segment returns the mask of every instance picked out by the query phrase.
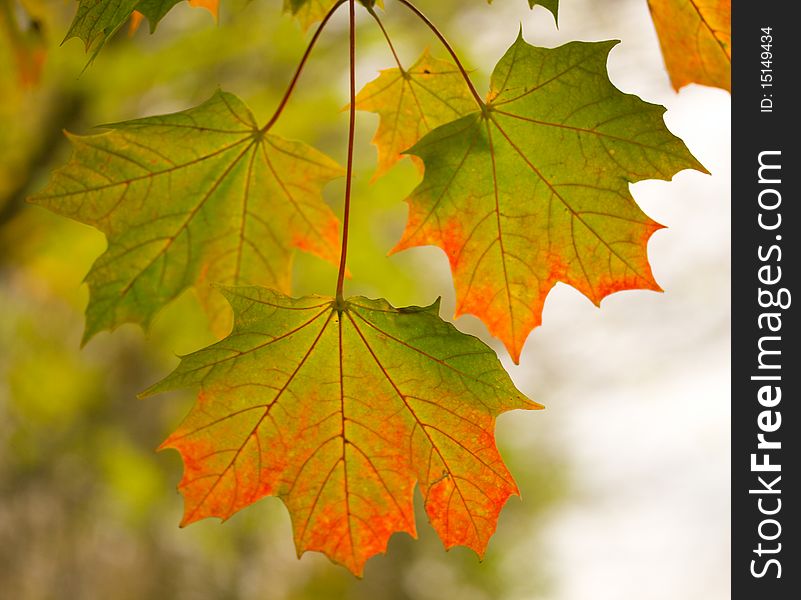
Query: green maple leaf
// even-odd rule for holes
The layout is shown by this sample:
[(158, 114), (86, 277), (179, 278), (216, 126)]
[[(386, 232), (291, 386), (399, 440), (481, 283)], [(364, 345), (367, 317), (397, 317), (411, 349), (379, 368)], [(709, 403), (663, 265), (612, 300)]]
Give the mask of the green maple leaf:
[[(529, 5), (531, 9), (538, 5), (544, 7), (552, 13), (554, 19), (558, 24), (558, 16), (559, 0), (528, 0)], [(488, 0), (489, 4), (494, 0)]]
[(554, 19), (558, 24), (558, 18), (559, 0), (529, 0), (529, 4), (532, 9), (537, 5), (541, 6), (545, 8), (552, 13)]
[(140, 0), (79, 0), (77, 12), (65, 37), (64, 41), (77, 37), (83, 40), (87, 51), (93, 48), (98, 51), (105, 43), (127, 20), (140, 2)]
[(430, 244), (443, 247), (450, 261), (457, 292), (457, 314), (472, 313), (484, 321), (493, 335), (502, 339), (516, 362), (528, 333), (540, 323), (544, 301), (551, 288), (559, 281), (573, 285), (595, 303), (614, 291), (637, 288), (657, 290), (646, 255), (647, 240), (660, 226), (642, 213), (629, 192), (629, 183), (651, 178), (668, 179), (683, 168), (705, 171), (682, 143), (665, 128), (662, 118), (665, 109), (619, 91), (610, 83), (606, 70), (607, 55), (616, 42), (573, 42), (552, 50), (528, 45), (520, 36), (494, 69), (486, 108), (433, 130), (408, 152), (424, 160), (424, 179), (408, 200), (410, 211), (408, 226), (396, 250)]
[(158, 23), (172, 8), (182, 0), (79, 0), (78, 8), (64, 41), (76, 37), (83, 39), (87, 51), (94, 50), (93, 54), (97, 53), (111, 36), (129, 19), (134, 10), (143, 14), (149, 20), (151, 33), (155, 30)]
[[(433, 129), (475, 109), (476, 104), (457, 67), (451, 62), (434, 58), (426, 51), (409, 69), (394, 68), (383, 70), (378, 78), (368, 83), (357, 95), (355, 105), (357, 109), (378, 113), (380, 117), (379, 127), (373, 140), (378, 149), (379, 157), (376, 176), (382, 175), (402, 157), (404, 151), (410, 148), (424, 135)], [(421, 169), (423, 164), (417, 158), (413, 157)]]
[(333, 298), (310, 297), (293, 299), (261, 287), (224, 289), (236, 316), (232, 334), (216, 344), (184, 357), (175, 372), (144, 394), (153, 394), (180, 387), (200, 387), (197, 403), (181, 425), (161, 446), (180, 451), (185, 469), (179, 488), (185, 499), (184, 525), (209, 516), (225, 518), (265, 496), (280, 496), (291, 514), (297, 551), (318, 550), (360, 575), (366, 559), (384, 550), (393, 532), (404, 531), (414, 536), (413, 493), (416, 482), (420, 487), (429, 519), (447, 548), (464, 544), (482, 555), (504, 503), (518, 491), (494, 443), (494, 419), (506, 410), (542, 408), (518, 393), (493, 351), (476, 338), (463, 334), (438, 317), (438, 302), (426, 308), (394, 308), (385, 301), (354, 297), (338, 305)]
[(143, 14), (147, 18), (150, 25), (150, 33), (154, 32), (159, 21), (177, 4), (184, 0), (140, 0), (135, 9)]
[(339, 254), (338, 222), (321, 197), (321, 188), (329, 181), (344, 174), (342, 168), (326, 156), (303, 143), (285, 140), (260, 129), (246, 106), (237, 97), (220, 91), (202, 105), (184, 112), (108, 125), (111, 131), (91, 136), (70, 136), (75, 151), (69, 163), (54, 173), (50, 184), (31, 200), (58, 213), (93, 226), (107, 235), (108, 247), (86, 276), (90, 291), (85, 341), (101, 330), (132, 321), (146, 326), (161, 308), (190, 286), (196, 286), (218, 332), (224, 333), (229, 319), (224, 300), (210, 288), (209, 282), (228, 284), (256, 283), (289, 291), (293, 250), (300, 247), (336, 264)]

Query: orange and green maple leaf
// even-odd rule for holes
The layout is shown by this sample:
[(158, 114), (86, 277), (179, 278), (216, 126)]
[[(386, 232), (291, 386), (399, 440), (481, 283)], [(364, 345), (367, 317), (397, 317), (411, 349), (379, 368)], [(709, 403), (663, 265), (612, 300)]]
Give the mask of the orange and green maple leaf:
[(75, 150), (69, 163), (54, 173), (48, 186), (31, 201), (100, 230), (107, 236), (108, 247), (94, 264), (87, 277), (90, 292), (85, 338), (130, 321), (146, 326), (163, 306), (189, 287), (195, 286), (216, 330), (222, 336), (231, 324), (226, 302), (209, 284), (260, 284), (289, 292), (293, 251), (301, 248), (336, 264), (339, 254), (338, 221), (321, 196), (322, 186), (343, 174), (341, 166), (304, 143), (285, 140), (260, 129), (248, 108), (234, 95), (218, 92), (203, 104), (187, 111), (108, 125), (111, 131), (93, 136), (69, 136)]
[(716, 87), (731, 91), (731, 0), (647, 0), (660, 42), (663, 56), (673, 87), (677, 90), (686, 85), (692, 83)]
[[(216, 22), (219, 16), (219, 0), (188, 0), (188, 4), (194, 8), (202, 8), (207, 10), (212, 16)], [(143, 13), (138, 10), (134, 10), (131, 15), (129, 26), (129, 34), (135, 33), (141, 25), (142, 21), (147, 17)], [(151, 28), (151, 33), (154, 31), (159, 19), (154, 18), (150, 20)]]
[(219, 17), (219, 4), (220, 0), (188, 0), (189, 5), (195, 8), (203, 8), (210, 12), (216, 21)]
[(161, 446), (181, 452), (185, 470), (179, 488), (185, 499), (184, 525), (209, 516), (225, 518), (265, 496), (279, 496), (290, 512), (298, 554), (315, 549), (359, 575), (369, 557), (386, 550), (388, 539), (395, 531), (416, 535), (413, 507), (414, 484), (419, 484), (429, 519), (447, 548), (462, 544), (482, 555), (505, 502), (519, 492), (494, 443), (495, 417), (508, 410), (542, 408), (518, 392), (492, 350), (476, 338), (462, 333), (438, 317), (438, 306), (394, 308), (385, 301), (356, 297), (337, 303), (333, 298), (309, 297), (295, 299), (258, 286), (223, 289), (236, 314), (232, 334), (216, 344), (184, 357), (175, 372), (147, 391), (146, 395), (181, 387), (200, 387), (197, 403), (180, 426)]
[[(76, 37), (83, 40), (87, 51), (92, 50), (95, 55), (132, 15), (137, 28), (143, 16), (149, 20), (151, 34), (155, 30), (161, 19), (177, 4), (183, 0), (78, 0), (78, 8), (64, 41)], [(188, 0), (192, 6), (207, 8), (216, 17), (219, 0)]]
[[(434, 58), (427, 51), (409, 68), (403, 70), (399, 67), (383, 70), (377, 78), (366, 85), (357, 95), (355, 105), (357, 109), (377, 113), (380, 117), (379, 125), (373, 141), (378, 150), (378, 165), (375, 176), (380, 176), (402, 158), (404, 152), (432, 129), (455, 119), (475, 109), (476, 104), (457, 67), (451, 62)], [(421, 170), (423, 164), (416, 157), (412, 157)]]
[(597, 304), (608, 294), (625, 289), (658, 289), (645, 253), (649, 237), (661, 227), (642, 212), (630, 194), (629, 183), (647, 179), (669, 179), (678, 171), (690, 168), (704, 171), (682, 142), (665, 128), (662, 118), (665, 109), (619, 91), (608, 79), (606, 64), (608, 53), (617, 42), (573, 42), (554, 49), (539, 48), (526, 43), (520, 36), (493, 70), (486, 107), (433, 130), (408, 151), (425, 162), (424, 179), (407, 200), (411, 210), (406, 230), (395, 251), (419, 245), (438, 245), (448, 254), (457, 293), (457, 314), (472, 313), (484, 321), (492, 334), (504, 342), (516, 363), (528, 333), (540, 323), (545, 298), (557, 281), (572, 285)]

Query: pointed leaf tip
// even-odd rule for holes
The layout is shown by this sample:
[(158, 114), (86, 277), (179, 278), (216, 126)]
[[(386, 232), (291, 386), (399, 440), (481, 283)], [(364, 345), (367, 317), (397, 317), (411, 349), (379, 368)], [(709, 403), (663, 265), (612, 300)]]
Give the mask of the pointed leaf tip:
[[(130, 20), (129, 34), (135, 33), (144, 18), (148, 20), (150, 33), (154, 33), (159, 22), (181, 0), (160, 0), (156, 1), (136, 0), (78, 0), (78, 8), (68, 31), (61, 44), (76, 36), (84, 42), (85, 50), (91, 56), (84, 70), (89, 66), (108, 40)], [(217, 19), (219, 0), (189, 0), (190, 6), (206, 8)]]

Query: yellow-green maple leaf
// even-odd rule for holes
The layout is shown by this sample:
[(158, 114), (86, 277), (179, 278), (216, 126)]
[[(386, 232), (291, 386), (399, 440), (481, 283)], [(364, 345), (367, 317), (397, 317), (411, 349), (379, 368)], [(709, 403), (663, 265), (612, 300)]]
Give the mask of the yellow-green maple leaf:
[[(284, 10), (294, 16), (299, 22), (304, 30), (309, 28), (313, 24), (323, 19), (335, 6), (345, 3), (348, 0), (284, 0)], [(376, 5), (383, 6), (383, 0), (359, 0), (359, 3), (369, 7)]]
[[(356, 96), (356, 109), (378, 113), (380, 117), (379, 126), (372, 142), (377, 146), (379, 155), (376, 176), (380, 176), (402, 158), (403, 152), (411, 147), (424, 135), (436, 127), (453, 120), (475, 109), (476, 104), (457, 67), (451, 62), (433, 58), (427, 50), (410, 68), (403, 70), (397, 67), (381, 71), (379, 77), (367, 84)], [(421, 169), (423, 164), (416, 157), (412, 157)]]
[(108, 125), (110, 131), (98, 135), (70, 137), (75, 151), (69, 163), (54, 173), (49, 185), (31, 201), (103, 231), (109, 244), (86, 277), (90, 290), (85, 341), (102, 329), (112, 329), (126, 321), (147, 325), (161, 308), (187, 288), (195, 285), (218, 333), (224, 334), (231, 321), (221, 296), (211, 290), (210, 283), (236, 284), (257, 283), (289, 292), (293, 249), (300, 248), (335, 263), (339, 254), (338, 221), (321, 197), (321, 187), (344, 172), (333, 160), (305, 144), (280, 138), (259, 128), (247, 107), (237, 97), (220, 91), (204, 104), (184, 112)]

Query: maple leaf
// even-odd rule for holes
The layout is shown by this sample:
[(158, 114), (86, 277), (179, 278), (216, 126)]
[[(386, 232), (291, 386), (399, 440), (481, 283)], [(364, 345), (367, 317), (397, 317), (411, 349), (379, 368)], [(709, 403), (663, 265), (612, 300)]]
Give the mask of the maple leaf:
[(140, 0), (79, 0), (77, 12), (64, 39), (65, 42), (73, 37), (78, 37), (84, 41), (86, 51), (95, 48), (95, 55), (105, 43), (127, 20), (140, 2)]
[(323, 18), (339, 0), (284, 0), (284, 10), (294, 16), (299, 22), (304, 30)]
[[(219, 14), (219, 0), (188, 0), (188, 4), (194, 8), (205, 8), (217, 22)], [(134, 10), (130, 18), (129, 30), (128, 30), (130, 36), (137, 31), (143, 21), (147, 16), (139, 10)], [(151, 26), (151, 34), (155, 31), (156, 26), (161, 17), (149, 19)], [(170, 4), (161, 16), (163, 16), (172, 6)], [(181, 0), (176, 0), (173, 5)], [(168, 4), (164, 3), (165, 7)]]
[[(427, 50), (409, 69), (394, 68), (382, 70), (379, 77), (365, 85), (357, 96), (355, 105), (357, 109), (376, 113), (380, 115), (379, 127), (372, 142), (378, 147), (379, 159), (375, 177), (382, 175), (402, 157), (403, 152), (412, 146), (424, 135), (436, 127), (453, 120), (475, 109), (476, 104), (457, 67), (452, 62), (433, 58)], [(412, 156), (418, 166), (422, 171), (422, 162)]]
[[(146, 17), (150, 24), (150, 33), (154, 32), (159, 21), (177, 4), (183, 0), (79, 0), (77, 12), (65, 37), (64, 42), (76, 36), (84, 41), (86, 51), (93, 50), (93, 57), (97, 54), (109, 38), (113, 36), (127, 20), (133, 16), (132, 27), (134, 32), (141, 22), (142, 16)], [(188, 0), (192, 6), (201, 6), (208, 9), (216, 17), (219, 0)]]
[(558, 16), (559, 0), (529, 0), (529, 4), (532, 9), (537, 5), (541, 6), (545, 8), (552, 13), (554, 19), (558, 24)]
[(616, 42), (573, 42), (551, 50), (530, 46), (520, 35), (495, 68), (486, 107), (427, 133), (409, 152), (425, 161), (425, 178), (407, 200), (410, 210), (406, 231), (394, 251), (421, 245), (441, 246), (450, 260), (457, 293), (457, 315), (471, 313), (485, 321), (491, 333), (503, 341), (516, 363), (527, 334), (540, 323), (544, 299), (558, 280), (574, 286), (596, 304), (611, 292), (636, 288), (657, 290), (646, 255), (647, 240), (660, 226), (645, 215), (634, 202), (627, 184), (650, 178), (668, 179), (684, 168), (706, 171), (691, 155), (683, 143), (665, 128), (662, 118), (665, 109), (621, 92), (610, 83), (606, 70), (607, 55)]
[[(558, 16), (559, 0), (528, 0), (529, 5), (531, 9), (538, 5), (543, 7), (552, 13), (554, 19), (558, 24)], [(488, 0), (488, 3), (492, 3), (493, 0)]]
[(49, 186), (30, 200), (54, 211), (97, 228), (107, 235), (108, 247), (95, 263), (87, 277), (90, 293), (84, 342), (103, 329), (112, 329), (126, 321), (147, 325), (156, 313), (185, 289), (195, 285), (218, 333), (225, 334), (229, 319), (225, 301), (210, 287), (209, 282), (228, 284), (256, 283), (289, 291), (293, 248), (304, 249), (336, 264), (339, 254), (338, 221), (321, 197), (321, 187), (344, 171), (331, 159), (303, 143), (286, 140), (260, 130), (248, 108), (234, 95), (218, 91), (205, 103), (188, 111), (108, 125), (110, 132), (88, 136), (69, 136), (75, 150), (69, 163), (54, 173)]
[(691, 82), (731, 90), (731, 0), (647, 0), (659, 39), (664, 59), (673, 87), (677, 90)]
[(416, 536), (413, 508), (413, 487), (419, 483), (429, 518), (447, 548), (462, 544), (482, 555), (506, 500), (519, 492), (494, 443), (494, 418), (507, 410), (542, 408), (517, 391), (492, 350), (476, 338), (462, 333), (438, 317), (439, 300), (429, 307), (394, 308), (385, 301), (355, 297), (338, 304), (333, 298), (309, 297), (295, 299), (258, 286), (223, 289), (235, 312), (234, 329), (226, 339), (183, 358), (174, 373), (142, 394), (149, 395), (181, 387), (201, 387), (197, 403), (177, 430), (161, 445), (181, 452), (185, 470), (179, 488), (186, 502), (182, 526), (212, 515), (223, 519), (269, 494), (281, 498), (290, 512), (298, 555), (308, 550), (321, 551), (359, 576), (368, 557), (385, 551), (389, 537), (400, 530)]
[(150, 32), (153, 33), (156, 29), (158, 22), (177, 4), (183, 0), (139, 0), (136, 6), (136, 10), (141, 13), (147, 18), (150, 25)]
[[(294, 16), (299, 22), (304, 30), (308, 29), (311, 25), (323, 19), (324, 17), (335, 5), (343, 3), (346, 0), (284, 0), (284, 10)], [(383, 6), (383, 0), (359, 0), (359, 3), (370, 8), (376, 5)]]
[(219, 16), (219, 0), (188, 0), (189, 5), (194, 8), (203, 8), (210, 12), (216, 21)]

